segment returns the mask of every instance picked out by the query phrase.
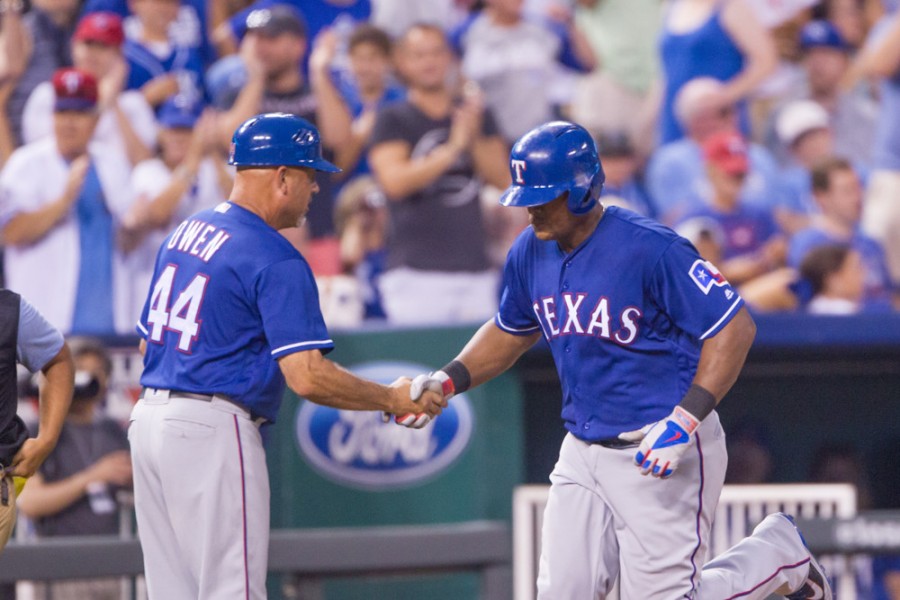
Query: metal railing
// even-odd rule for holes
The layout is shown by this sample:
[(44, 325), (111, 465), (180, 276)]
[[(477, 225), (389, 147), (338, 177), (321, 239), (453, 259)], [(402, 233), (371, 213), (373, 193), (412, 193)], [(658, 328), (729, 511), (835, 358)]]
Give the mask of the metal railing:
[[(453, 524), (383, 527), (274, 530), (270, 536), (269, 573), (292, 574), (299, 581), (313, 581), (334, 578), (383, 576), (456, 572), (478, 572), (481, 577), (481, 598), (493, 600), (512, 599), (511, 582), (512, 547), (509, 524), (499, 521), (474, 521)], [(142, 555), (139, 542), (110, 536), (52, 538), (35, 541), (10, 543), (0, 557), (0, 584), (23, 580), (44, 581), (99, 577), (138, 576), (143, 573)]]

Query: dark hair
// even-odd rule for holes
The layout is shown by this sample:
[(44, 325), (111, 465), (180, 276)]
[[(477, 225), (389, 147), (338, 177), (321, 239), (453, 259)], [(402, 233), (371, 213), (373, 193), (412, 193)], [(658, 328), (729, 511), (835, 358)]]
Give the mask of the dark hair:
[(112, 371), (112, 362), (107, 350), (100, 340), (88, 337), (76, 337), (67, 338), (67, 342), (70, 347), (74, 361), (86, 356), (93, 356), (100, 360), (104, 371), (107, 376), (111, 375)]
[(823, 291), (827, 277), (839, 270), (844, 264), (852, 247), (845, 244), (827, 244), (811, 249), (803, 258), (800, 265), (800, 275), (811, 285), (813, 295), (817, 295)]
[(595, 133), (594, 137), (598, 150), (598, 154), (602, 157), (630, 157), (634, 156), (635, 152), (634, 146), (630, 137), (626, 131), (599, 131)]
[(811, 183), (813, 192), (826, 192), (830, 189), (831, 183), (831, 174), (837, 171), (853, 170), (853, 166), (848, 160), (841, 157), (828, 157), (818, 162), (811, 170)]
[(383, 30), (373, 25), (366, 23), (362, 23), (354, 29), (348, 40), (348, 50), (351, 51), (358, 46), (362, 44), (369, 44), (374, 46), (386, 56), (390, 55), (392, 47), (392, 42), (390, 36)]
[(422, 21), (418, 21), (409, 26), (399, 37), (398, 40), (401, 45), (406, 43), (409, 35), (416, 30), (420, 30), (437, 34), (449, 45), (449, 41), (445, 30), (441, 27), (432, 23)]

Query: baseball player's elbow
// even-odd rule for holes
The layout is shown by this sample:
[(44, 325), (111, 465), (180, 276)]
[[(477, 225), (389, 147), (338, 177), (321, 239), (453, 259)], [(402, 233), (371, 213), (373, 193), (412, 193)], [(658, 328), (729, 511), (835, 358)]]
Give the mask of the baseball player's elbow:
[(288, 385), (294, 393), (303, 398), (315, 401), (318, 396), (318, 388), (314, 383), (314, 382), (304, 378), (295, 378), (292, 380), (288, 380)]

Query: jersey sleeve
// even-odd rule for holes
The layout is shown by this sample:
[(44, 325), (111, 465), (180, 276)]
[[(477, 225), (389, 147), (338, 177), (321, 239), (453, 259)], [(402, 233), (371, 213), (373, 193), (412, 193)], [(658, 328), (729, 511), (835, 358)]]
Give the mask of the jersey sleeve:
[(320, 308), (317, 286), (312, 273), (306, 263), (299, 259), (291, 259), (274, 263), (263, 270), (256, 279), (256, 297), (265, 333), (271, 349), (271, 355), (276, 359), (295, 352), (318, 349), (325, 353), (333, 350), (334, 344), (328, 333)]
[(714, 336), (730, 321), (743, 304), (743, 300), (713, 264), (703, 259), (686, 239), (680, 238), (669, 245), (660, 258), (652, 274), (651, 293), (660, 307), (673, 321), (677, 327), (701, 341)]
[(530, 307), (530, 299), (520, 273), (519, 264), (520, 258), (516, 250), (520, 244), (516, 244), (510, 252), (504, 268), (499, 309), (494, 320), (497, 327), (510, 334), (520, 336), (531, 335), (540, 331), (540, 325)]
[(17, 342), (17, 357), (19, 362), (32, 372), (36, 372), (44, 368), (62, 349), (64, 341), (62, 334), (45, 320), (38, 310), (23, 298), (20, 298), (20, 312)]

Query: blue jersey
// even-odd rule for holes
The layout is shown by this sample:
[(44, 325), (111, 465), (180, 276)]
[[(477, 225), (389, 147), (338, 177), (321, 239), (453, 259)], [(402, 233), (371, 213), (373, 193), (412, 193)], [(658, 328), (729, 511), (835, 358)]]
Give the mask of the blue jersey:
[(624, 209), (608, 207), (593, 234), (571, 253), (565, 254), (555, 241), (538, 241), (530, 227), (517, 238), (506, 260), (500, 309), (494, 321), (499, 328), (516, 336), (542, 332), (551, 350), (562, 385), (563, 397), (562, 416), (569, 432), (587, 441), (611, 438), (667, 416), (689, 388), (697, 368), (702, 341), (718, 333), (738, 311), (744, 301), (713, 266), (702, 258), (690, 243), (662, 225)]
[(320, 311), (317, 287), (310, 267), (293, 246), (258, 216), (237, 205), (226, 202), (186, 219), (167, 237), (158, 254), (150, 293), (136, 329), (147, 342), (141, 385), (148, 387), (227, 396), (250, 410), (252, 415), (275, 421), (284, 388), (284, 379), (275, 360), (293, 352), (318, 349), (325, 353), (334, 348)]

